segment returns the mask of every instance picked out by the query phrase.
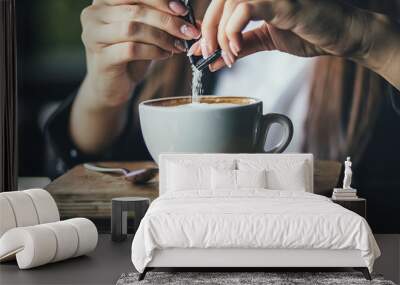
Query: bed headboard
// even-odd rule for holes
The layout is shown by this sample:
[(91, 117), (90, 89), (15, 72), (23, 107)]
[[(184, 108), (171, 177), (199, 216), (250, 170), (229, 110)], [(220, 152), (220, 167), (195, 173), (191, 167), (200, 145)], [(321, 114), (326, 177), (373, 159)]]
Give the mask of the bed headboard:
[(289, 164), (300, 163), (304, 162), (306, 169), (305, 173), (306, 187), (305, 191), (313, 193), (313, 174), (314, 170), (313, 159), (313, 154), (266, 154), (262, 153), (252, 154), (236, 154), (214, 153), (209, 154), (179, 153), (165, 153), (159, 155), (159, 167), (160, 171), (159, 178), (159, 194), (161, 195), (165, 193), (167, 189), (167, 166), (169, 162), (196, 161), (207, 161), (212, 165), (219, 161), (227, 161), (232, 160), (236, 166), (238, 161), (260, 161), (272, 165), (276, 165), (280, 163)]

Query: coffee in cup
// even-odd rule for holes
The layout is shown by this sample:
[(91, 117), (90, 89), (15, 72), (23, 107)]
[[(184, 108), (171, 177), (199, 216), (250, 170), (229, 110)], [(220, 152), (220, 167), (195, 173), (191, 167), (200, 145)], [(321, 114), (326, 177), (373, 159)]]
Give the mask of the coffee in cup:
[[(140, 123), (145, 142), (154, 160), (158, 161), (159, 154), (167, 152), (200, 153), (251, 153), (264, 152), (279, 153), (284, 151), (292, 139), (293, 131), (293, 125), (289, 118), (281, 114), (272, 113), (263, 115), (262, 108), (262, 101), (254, 98), (246, 97), (220, 96), (199, 96), (196, 102), (192, 104), (192, 96), (173, 97), (144, 101), (139, 106)], [(278, 144), (267, 151), (264, 149), (270, 127), (274, 122), (282, 126), (283, 132), (282, 138)]]

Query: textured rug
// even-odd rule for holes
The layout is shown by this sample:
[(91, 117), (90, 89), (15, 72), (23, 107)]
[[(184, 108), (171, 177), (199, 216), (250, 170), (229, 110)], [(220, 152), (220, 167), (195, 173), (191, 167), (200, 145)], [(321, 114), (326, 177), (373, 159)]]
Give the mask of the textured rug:
[(116, 285), (131, 285), (138, 284), (143, 285), (150, 284), (165, 285), (163, 284), (178, 285), (194, 284), (233, 285), (261, 284), (272, 285), (291, 285), (306, 284), (310, 285), (315, 284), (320, 285), (324, 284), (331, 285), (357, 285), (361, 284), (376, 285), (396, 285), (392, 281), (384, 280), (382, 276), (377, 275), (373, 275), (373, 281), (366, 280), (360, 272), (281, 272), (277, 273), (271, 272), (148, 272), (144, 280), (138, 282), (138, 273), (134, 273), (122, 274)]

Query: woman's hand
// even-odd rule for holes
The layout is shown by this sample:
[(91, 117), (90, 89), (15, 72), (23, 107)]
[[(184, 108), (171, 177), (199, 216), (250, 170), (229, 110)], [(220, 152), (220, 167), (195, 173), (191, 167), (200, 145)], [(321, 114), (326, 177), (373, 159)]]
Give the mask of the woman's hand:
[(185, 51), (183, 40), (198, 38), (200, 34), (197, 28), (186, 22), (180, 17), (187, 13), (186, 7), (177, 0), (94, 0), (93, 5), (84, 9), (81, 15), (81, 20), (83, 29), (82, 39), (86, 49), (87, 63), (88, 70), (84, 85), (87, 96), (91, 96), (92, 103), (101, 106), (114, 106), (122, 104), (128, 101), (135, 85), (143, 78), (151, 61), (168, 58), (175, 53), (180, 53)]
[[(259, 0), (255, 1), (247, 0), (213, 0), (207, 10), (202, 23), (202, 38), (190, 49), (189, 53), (202, 54), (205, 58), (219, 47), (223, 50), (223, 58), (210, 65), (210, 69), (214, 71), (225, 65), (231, 66), (237, 58), (260, 51), (269, 50), (276, 50), (300, 56), (307, 57), (327, 54), (357, 58), (362, 58), (368, 52), (371, 42), (368, 34), (373, 28), (370, 13), (355, 8), (333, 0)], [(260, 27), (243, 33), (243, 30), (251, 20), (263, 20), (264, 22)]]
[(94, 0), (93, 4), (83, 10), (81, 18), (83, 28), (82, 39), (86, 48), (87, 64), (87, 75), (73, 104), (70, 117), (70, 134), (75, 145), (83, 152), (93, 154), (99, 153), (111, 144), (120, 135), (126, 124), (128, 102), (137, 83), (142, 80), (152, 60), (158, 60), (168, 58), (173, 54), (183, 52), (185, 48), (182, 41), (199, 37), (200, 33), (198, 29), (182, 19), (181, 16), (187, 13), (186, 7), (177, 0)]

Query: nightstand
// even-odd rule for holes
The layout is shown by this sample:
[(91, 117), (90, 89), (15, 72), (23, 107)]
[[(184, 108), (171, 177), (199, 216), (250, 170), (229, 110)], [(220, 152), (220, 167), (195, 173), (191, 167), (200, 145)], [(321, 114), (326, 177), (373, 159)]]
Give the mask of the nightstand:
[(364, 218), (366, 219), (366, 199), (362, 198), (356, 198), (352, 199), (346, 199), (348, 200), (340, 199), (331, 199), (333, 202), (338, 204), (345, 208), (350, 210), (358, 214)]

